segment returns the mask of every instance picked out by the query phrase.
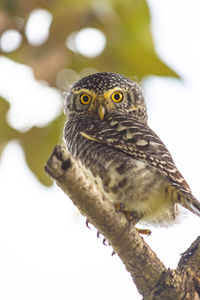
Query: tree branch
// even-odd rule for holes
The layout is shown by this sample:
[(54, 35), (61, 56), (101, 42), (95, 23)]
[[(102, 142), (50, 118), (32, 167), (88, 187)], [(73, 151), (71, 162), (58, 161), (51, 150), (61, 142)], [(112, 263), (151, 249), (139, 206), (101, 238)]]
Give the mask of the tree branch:
[(46, 172), (61, 188), (72, 200), (82, 214), (86, 216), (89, 222), (95, 226), (100, 233), (102, 233), (113, 248), (115, 253), (117, 253), (130, 273), (139, 291), (145, 299), (151, 300), (160, 299), (174, 300), (177, 299), (200, 299), (200, 276), (195, 273), (200, 267), (193, 268), (194, 263), (189, 263), (192, 261), (194, 253), (200, 263), (200, 251), (199, 240), (195, 243), (194, 252), (189, 250), (187, 258), (183, 255), (177, 270), (167, 270), (164, 265), (143, 239), (138, 233), (133, 225), (130, 225), (125, 216), (121, 213), (116, 211), (114, 207), (100, 192), (90, 181), (73, 158), (67, 151), (65, 147), (57, 145), (49, 159), (45, 167)]

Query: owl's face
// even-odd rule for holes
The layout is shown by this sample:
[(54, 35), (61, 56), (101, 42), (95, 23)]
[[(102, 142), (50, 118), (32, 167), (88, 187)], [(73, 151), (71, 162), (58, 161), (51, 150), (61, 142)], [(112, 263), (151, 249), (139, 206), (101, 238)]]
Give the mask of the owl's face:
[(68, 116), (70, 113), (89, 116), (103, 120), (107, 116), (109, 112), (113, 111), (122, 112), (133, 114), (134, 117), (143, 122), (146, 122), (147, 118), (146, 109), (145, 103), (142, 91), (138, 84), (123, 76), (119, 74), (106, 72), (104, 73), (99, 73), (93, 74), (83, 78), (74, 84), (68, 94), (65, 103), (65, 112)]

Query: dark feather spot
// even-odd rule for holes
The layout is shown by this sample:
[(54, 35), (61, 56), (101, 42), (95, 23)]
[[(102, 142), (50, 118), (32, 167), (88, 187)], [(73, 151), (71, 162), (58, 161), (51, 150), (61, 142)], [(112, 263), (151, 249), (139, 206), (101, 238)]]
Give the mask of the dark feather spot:
[(118, 183), (118, 187), (120, 188), (124, 187), (125, 183), (126, 185), (127, 179), (126, 177), (124, 178)]
[(62, 162), (62, 166), (61, 166), (64, 171), (65, 171), (71, 167), (71, 161), (72, 160), (68, 159)]
[(116, 194), (118, 190), (118, 186), (116, 185), (112, 187), (111, 190), (112, 192)]
[(127, 133), (127, 129), (122, 129), (124, 130), (120, 131), (120, 134), (125, 135)]
[(165, 193), (167, 196), (168, 192), (168, 187), (165, 187)]
[(126, 171), (126, 163), (124, 162), (120, 164), (119, 167), (116, 168), (116, 171), (119, 172), (117, 173), (121, 175), (122, 174)]
[(137, 140), (137, 137), (136, 136), (130, 139), (128, 139), (128, 143), (131, 144), (135, 144)]
[(181, 196), (177, 191), (177, 200), (180, 201), (181, 200)]

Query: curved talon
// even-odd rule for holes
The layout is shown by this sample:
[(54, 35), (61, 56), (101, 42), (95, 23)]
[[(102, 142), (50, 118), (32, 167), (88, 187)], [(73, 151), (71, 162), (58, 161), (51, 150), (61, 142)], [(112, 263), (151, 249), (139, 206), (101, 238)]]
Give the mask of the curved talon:
[(88, 229), (92, 230), (92, 229), (89, 225), (89, 221), (90, 220), (86, 219), (86, 225), (88, 228)]
[(110, 246), (109, 242), (104, 238), (103, 240), (103, 244), (106, 246)]
[[(103, 242), (104, 246), (110, 246), (109, 242), (105, 239), (107, 238), (103, 238), (102, 244)], [(98, 230), (97, 233), (97, 237), (100, 238), (101, 238), (101, 234), (103, 236)]]
[(101, 234), (98, 230), (97, 232), (97, 238), (100, 238), (101, 236)]

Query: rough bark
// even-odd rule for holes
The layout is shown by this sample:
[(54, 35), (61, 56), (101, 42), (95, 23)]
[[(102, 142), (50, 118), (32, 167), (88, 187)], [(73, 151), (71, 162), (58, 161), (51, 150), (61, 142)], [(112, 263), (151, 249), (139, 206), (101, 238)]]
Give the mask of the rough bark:
[(89, 222), (95, 226), (99, 232), (103, 235), (113, 248), (114, 252), (118, 254), (139, 290), (145, 300), (180, 300), (192, 299), (196, 300), (200, 299), (200, 237), (192, 244), (190, 248), (183, 253), (176, 270), (166, 269), (164, 265), (143, 239), (138, 233), (133, 225), (129, 224), (125, 216), (121, 213), (116, 211), (114, 207), (95, 187), (79, 167), (76, 162), (67, 151), (65, 147), (57, 145), (49, 159), (45, 167), (46, 172), (60, 187), (71, 199), (78, 208), (82, 214), (86, 216)]

